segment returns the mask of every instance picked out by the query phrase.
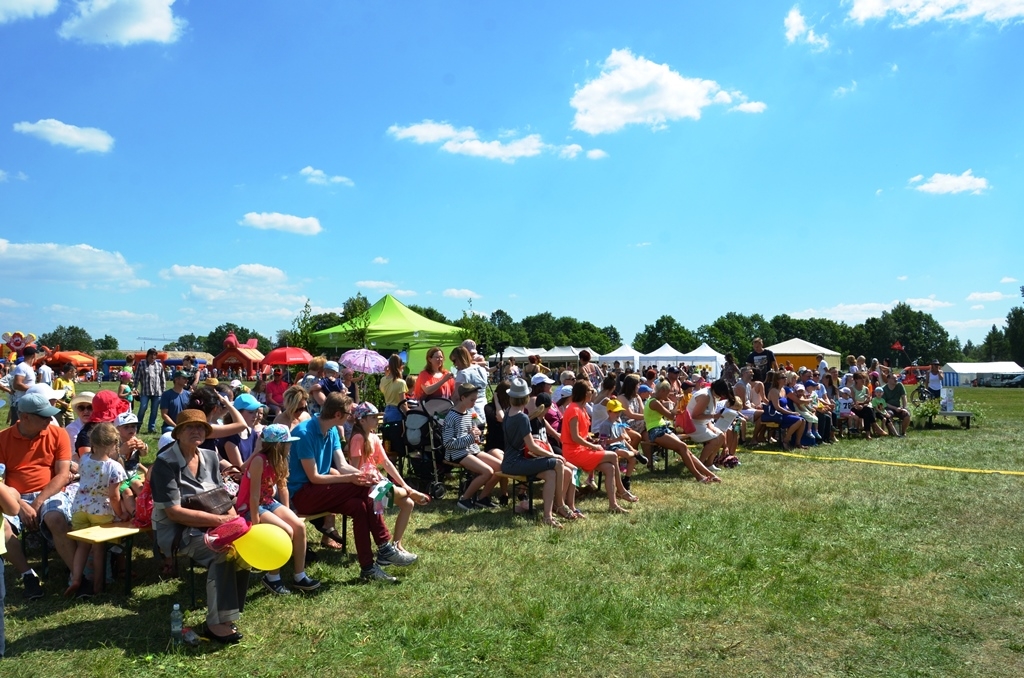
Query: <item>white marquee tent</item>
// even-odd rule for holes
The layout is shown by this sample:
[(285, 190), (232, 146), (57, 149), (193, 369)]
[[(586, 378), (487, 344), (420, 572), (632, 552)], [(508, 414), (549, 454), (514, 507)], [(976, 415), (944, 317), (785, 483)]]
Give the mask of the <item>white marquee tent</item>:
[(970, 386), (973, 380), (985, 375), (1002, 374), (1019, 374), (1024, 373), (1024, 369), (1015, 362), (1005, 361), (1001, 362), (969, 363), (954, 362), (945, 364), (942, 368), (943, 374), (943, 382), (945, 386)]
[(689, 365), (694, 365), (701, 369), (706, 365), (710, 375), (714, 378), (719, 378), (722, 367), (725, 363), (724, 355), (716, 351), (705, 342), (700, 346), (692, 351), (683, 355), (681, 361)]
[(666, 342), (661, 347), (650, 353), (642, 355), (642, 361), (646, 364), (654, 363), (659, 365), (666, 364), (677, 364), (685, 360), (683, 353), (676, 349)]
[(601, 362), (610, 365), (617, 360), (624, 366), (627, 361), (635, 368), (638, 368), (640, 360), (640, 353), (628, 344), (624, 344), (608, 354), (601, 357)]

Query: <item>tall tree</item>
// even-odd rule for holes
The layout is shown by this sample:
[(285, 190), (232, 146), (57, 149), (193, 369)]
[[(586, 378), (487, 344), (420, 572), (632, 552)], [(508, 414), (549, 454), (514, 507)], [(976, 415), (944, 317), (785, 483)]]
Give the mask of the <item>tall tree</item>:
[(668, 343), (676, 349), (682, 352), (688, 352), (700, 345), (695, 335), (672, 317), (668, 315), (663, 315), (652, 324), (645, 325), (644, 329), (635, 336), (632, 345), (639, 353), (649, 353), (661, 347), (664, 343)]
[(608, 325), (600, 330), (606, 335), (611, 346), (609, 350), (613, 351), (624, 343), (620, 333), (614, 325)]
[(515, 346), (526, 346), (529, 341), (528, 335), (526, 331), (520, 323), (516, 323), (508, 313), (501, 309), (497, 309), (491, 313), (490, 322), (499, 330), (505, 334), (510, 345)]
[(1004, 333), (1010, 358), (1019, 365), (1024, 366), (1024, 307), (1012, 307), (1007, 315), (1006, 324)]
[(95, 340), (95, 350), (116, 350), (119, 348), (117, 339), (109, 334), (105, 334), (102, 338)]
[(526, 343), (529, 347), (541, 347), (545, 348), (568, 344), (568, 337), (561, 332), (553, 315), (549, 312), (542, 313), (524, 317), (521, 322), (522, 327), (526, 331), (528, 339)]
[(54, 330), (38, 337), (37, 345), (44, 346), (54, 350), (58, 347), (65, 351), (79, 351), (89, 354), (95, 352), (95, 341), (85, 329), (74, 325), (68, 326), (59, 325)]
[(710, 324), (699, 327), (696, 334), (698, 340), (708, 343), (711, 347), (723, 353), (732, 352), (738, 363), (742, 363), (751, 352), (753, 338), (761, 336), (766, 346), (776, 343), (778, 339), (771, 323), (758, 313), (750, 316), (733, 312), (728, 312)]
[(445, 324), (452, 324), (450, 320), (442, 313), (433, 307), (427, 306), (422, 306), (414, 304), (407, 304), (408, 308), (421, 315), (429, 319)]
[(897, 340), (912, 358), (924, 361), (936, 359), (943, 363), (959, 359), (962, 355), (958, 342), (950, 338), (946, 330), (929, 313), (915, 310), (905, 303), (898, 303), (892, 310), (883, 312), (880, 317), (867, 319), (862, 325), (866, 334), (866, 345), (858, 347), (854, 346), (850, 349), (860, 349), (852, 352), (863, 354), (869, 359), (891, 357), (896, 353), (891, 347)]
[(347, 299), (343, 304), (343, 314), (344, 322), (348, 322), (354, 318), (359, 316), (369, 309), (371, 305), (366, 297), (362, 293), (359, 293)]
[(1010, 359), (1010, 345), (1003, 331), (993, 324), (990, 330), (979, 347), (980, 358), (984, 361), (1002, 361)]
[[(198, 337), (194, 334), (181, 335), (175, 342), (171, 342), (161, 347), (166, 351), (202, 351), (206, 349), (206, 341), (207, 337), (203, 336)], [(219, 347), (217, 353), (221, 350)]]

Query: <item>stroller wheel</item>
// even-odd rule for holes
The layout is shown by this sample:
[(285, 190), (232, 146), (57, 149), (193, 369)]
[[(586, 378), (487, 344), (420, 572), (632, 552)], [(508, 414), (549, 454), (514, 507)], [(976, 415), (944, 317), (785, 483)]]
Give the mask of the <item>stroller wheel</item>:
[(436, 500), (440, 500), (443, 499), (446, 493), (446, 489), (443, 483), (437, 482), (432, 482), (429, 489), (429, 493), (432, 498)]

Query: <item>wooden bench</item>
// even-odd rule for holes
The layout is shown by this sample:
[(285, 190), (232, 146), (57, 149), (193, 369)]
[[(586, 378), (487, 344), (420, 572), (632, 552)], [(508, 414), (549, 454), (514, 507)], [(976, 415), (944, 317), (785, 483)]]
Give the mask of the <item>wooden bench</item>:
[[(133, 538), (143, 530), (134, 526), (128, 522), (120, 522), (93, 526), (69, 532), (68, 537), (74, 540), (90, 544), (105, 544), (109, 542), (120, 542), (124, 551), (125, 561), (125, 597), (130, 596), (132, 584), (132, 562)], [(106, 576), (105, 570), (106, 562), (98, 563), (93, 562), (94, 577)]]
[(933, 427), (933, 417), (956, 417), (961, 425), (966, 429), (970, 429), (973, 413), (965, 411), (940, 411), (940, 412), (927, 418), (927, 427)]

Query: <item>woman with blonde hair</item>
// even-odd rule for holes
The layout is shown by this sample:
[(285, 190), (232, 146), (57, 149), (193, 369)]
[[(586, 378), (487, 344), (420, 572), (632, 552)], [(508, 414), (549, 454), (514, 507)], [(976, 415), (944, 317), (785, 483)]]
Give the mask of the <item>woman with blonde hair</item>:
[(474, 362), (471, 355), (465, 346), (457, 346), (451, 353), (449, 357), (455, 367), (458, 371), (455, 380), (456, 386), (467, 383), (477, 388), (477, 399), (473, 407), (473, 412), (481, 427), (485, 419), (484, 409), (487, 403), (486, 394), (489, 378), (488, 369)]

